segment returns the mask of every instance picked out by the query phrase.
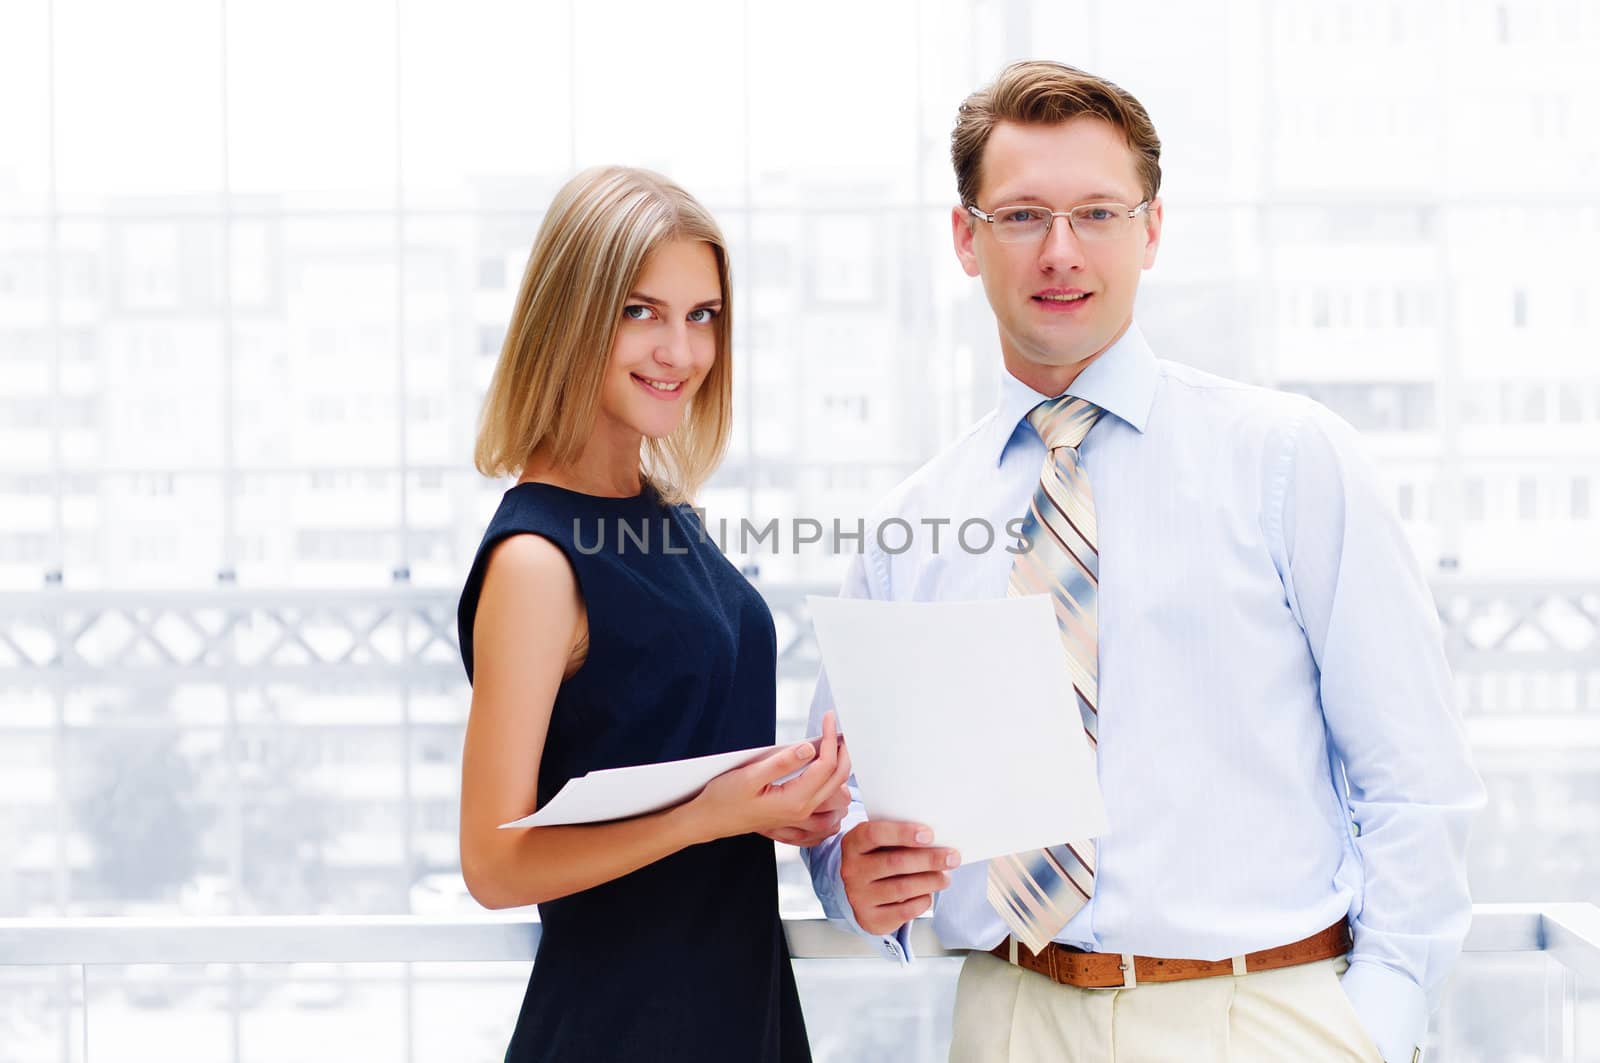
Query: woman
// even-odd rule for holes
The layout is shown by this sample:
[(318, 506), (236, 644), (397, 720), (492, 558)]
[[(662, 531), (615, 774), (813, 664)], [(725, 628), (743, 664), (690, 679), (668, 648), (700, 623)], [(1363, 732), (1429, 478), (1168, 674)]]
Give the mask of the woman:
[(806, 742), (719, 777), (691, 801), (667, 811), (611, 823), (501, 831), (496, 827), (544, 804), (569, 779), (595, 770), (770, 745), (775, 737), (775, 634), (765, 602), (705, 536), (686, 501), (721, 458), (731, 421), (730, 289), (725, 241), (707, 212), (676, 185), (648, 171), (606, 167), (581, 173), (560, 190), (539, 231), (483, 412), (475, 464), (487, 476), (517, 475), (489, 525), (463, 591), (458, 618), (463, 658), (474, 687), (463, 758), (461, 849), (463, 876), (473, 896), (490, 909), (539, 903), (543, 934), (507, 1060), (804, 1061), (810, 1056), (777, 907), (773, 839), (807, 846), (834, 832), (847, 807), (849, 763), (830, 718), (819, 750)]

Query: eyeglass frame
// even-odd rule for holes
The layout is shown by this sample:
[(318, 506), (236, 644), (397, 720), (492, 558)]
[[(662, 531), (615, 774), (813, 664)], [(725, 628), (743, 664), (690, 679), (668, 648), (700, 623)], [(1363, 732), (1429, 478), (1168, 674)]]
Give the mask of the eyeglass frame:
[[(994, 226), (999, 214), (1006, 210), (1023, 208), (1044, 211), (1049, 215), (1049, 221), (1039, 239), (1041, 243), (1049, 238), (1056, 216), (1067, 216), (1069, 228), (1077, 239), (1083, 239), (1077, 231), (1072, 219), (1073, 212), (1084, 207), (1105, 206), (1123, 207), (1123, 204), (1112, 201), (1098, 201), (1081, 204), (1067, 211), (1055, 211), (1039, 204), (1020, 203), (1004, 205), (992, 213), (983, 211), (974, 204), (967, 204), (966, 209), (970, 214)], [(1128, 209), (1126, 217), (1130, 220), (1137, 218), (1141, 212), (1147, 214), (1154, 200), (1147, 199)], [(1029, 241), (1013, 241), (1013, 246), (1019, 246)]]

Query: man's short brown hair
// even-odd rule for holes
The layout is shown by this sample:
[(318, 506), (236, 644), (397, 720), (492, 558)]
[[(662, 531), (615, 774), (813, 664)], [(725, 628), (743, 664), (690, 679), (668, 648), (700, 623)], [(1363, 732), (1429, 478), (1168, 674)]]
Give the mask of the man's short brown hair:
[(997, 123), (1006, 121), (1025, 124), (1055, 124), (1082, 116), (1097, 117), (1120, 129), (1134, 155), (1145, 201), (1156, 198), (1160, 183), (1160, 142), (1147, 112), (1135, 97), (1112, 82), (1060, 63), (1029, 59), (1008, 65), (992, 84), (969, 95), (960, 106), (951, 139), (951, 152), (961, 205), (976, 205), (985, 145)]

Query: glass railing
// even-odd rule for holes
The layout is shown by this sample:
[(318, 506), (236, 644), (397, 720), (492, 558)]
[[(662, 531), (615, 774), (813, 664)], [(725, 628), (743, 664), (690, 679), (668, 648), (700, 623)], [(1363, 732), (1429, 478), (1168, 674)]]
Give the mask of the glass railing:
[[(541, 929), (526, 911), (440, 919), (420, 917), (0, 920), (0, 1060), (33, 1063), (185, 1063), (378, 1060), (442, 1063), (500, 1060), (517, 1012)], [(1600, 1063), (1600, 907), (1591, 904), (1479, 905), (1464, 953), (1430, 1030), (1427, 1058), (1435, 1063)], [(903, 969), (881, 958), (868, 943), (817, 919), (787, 919), (786, 924), (816, 1063), (944, 1063), (960, 953), (942, 950), (926, 922), (915, 926), (916, 964)]]

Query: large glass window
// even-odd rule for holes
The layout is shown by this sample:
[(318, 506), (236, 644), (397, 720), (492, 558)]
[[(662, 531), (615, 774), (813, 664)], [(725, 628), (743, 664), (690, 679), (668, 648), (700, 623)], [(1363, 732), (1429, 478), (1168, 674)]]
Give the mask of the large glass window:
[[(1475, 723), (1513, 710), (1532, 718), (1517, 748), (1588, 741), (1600, 678), (1571, 655), (1597, 648), (1593, 485), (1600, 480), (1600, 386), (1590, 277), (1600, 244), (1593, 191), (1600, 164), (1600, 98), (1591, 69), (1600, 26), (1581, 3), (1408, 5), (1128, 4), (1005, 0), (777, 5), (731, 0), (689, 4), (255, 0), (15, 0), (0, 6), (0, 541), (0, 846), (0, 916), (166, 911), (349, 913), (471, 909), (456, 878), (455, 801), (468, 692), (454, 648), (454, 596), (502, 488), (471, 470), (475, 423), (532, 239), (551, 194), (577, 168), (612, 161), (660, 168), (707, 202), (731, 240), (735, 284), (736, 431), (728, 458), (702, 499), (712, 518), (851, 520), (990, 407), (1000, 371), (994, 324), (980, 288), (950, 253), (949, 131), (958, 101), (1012, 58), (1047, 55), (1109, 75), (1145, 100), (1165, 143), (1166, 235), (1137, 312), (1159, 356), (1313, 396), (1360, 428), (1427, 574), (1496, 588), (1445, 611), (1479, 645), (1553, 653), (1499, 674), (1459, 661), (1472, 739), (1488, 754), (1509, 732)], [(1537, 831), (1581, 847), (1567, 785), (1530, 787), (1513, 772), (1499, 791), (1529, 815), (1485, 821), (1472, 874), (1484, 901), (1600, 894), (1594, 867), (1521, 860), (1510, 837)], [(833, 586), (847, 556), (818, 549), (735, 552), (793, 631), (800, 591)], [(779, 733), (802, 730), (814, 664), (800, 639), (784, 667)], [(792, 912), (815, 911), (798, 864), (783, 855), (783, 901)], [(1529, 603), (1557, 577), (1578, 587), (1566, 605)], [(1562, 681), (1539, 687), (1522, 670), (1560, 669)]]

